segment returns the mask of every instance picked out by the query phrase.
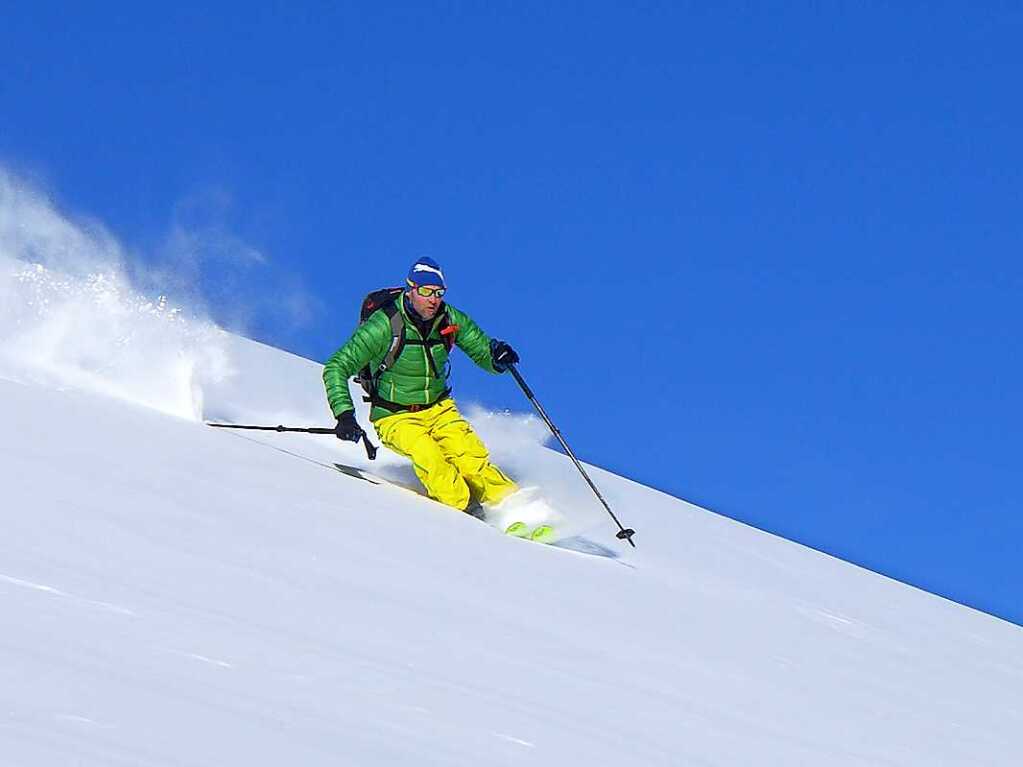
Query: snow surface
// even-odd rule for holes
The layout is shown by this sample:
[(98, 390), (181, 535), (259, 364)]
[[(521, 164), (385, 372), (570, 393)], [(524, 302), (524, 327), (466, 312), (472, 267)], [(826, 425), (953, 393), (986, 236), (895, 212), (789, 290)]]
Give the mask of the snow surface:
[[(545, 447), (545, 428), (534, 417), (466, 407), (500, 463), (564, 514), (560, 546), (544, 546), (511, 538), (408, 491), (341, 475), (331, 462), (370, 467), (360, 447), (321, 437), (224, 432), (203, 426), (204, 419), (319, 425), (329, 422), (317, 364), (227, 333), (160, 300), (138, 296), (124, 276), (118, 247), (107, 234), (66, 220), (0, 178), (0, 505), (0, 766), (58, 765), (1015, 765), (1023, 753), (1023, 629), (761, 532), (594, 467), (593, 477), (621, 518), (637, 530), (635, 551), (615, 539), (613, 526), (565, 457)], [(400, 481), (415, 482), (405, 462), (383, 450), (372, 470)], [(554, 385), (523, 369), (538, 390)]]

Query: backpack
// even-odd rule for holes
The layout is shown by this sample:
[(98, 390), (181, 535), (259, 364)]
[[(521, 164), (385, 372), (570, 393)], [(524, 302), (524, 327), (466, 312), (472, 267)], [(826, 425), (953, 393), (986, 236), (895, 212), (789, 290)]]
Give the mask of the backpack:
[[(359, 320), (359, 325), (364, 324), (375, 311), (382, 310), (387, 315), (391, 328), (392, 340), (387, 353), (374, 372), (368, 364), (360, 370), (354, 380), (362, 387), (366, 394), (362, 399), (366, 402), (373, 402), (378, 399), (376, 393), (377, 383), (381, 374), (391, 367), (400, 356), (407, 343), (419, 345), (431, 346), (443, 343), (449, 352), (453, 347), (459, 326), (452, 324), (445, 304), (441, 310), (443, 314), (437, 327), (443, 340), (406, 340), (405, 323), (398, 306), (404, 292), (403, 287), (392, 287), (373, 291), (366, 296), (361, 305)], [(427, 360), (435, 376), (440, 377), (435, 365), (432, 354), (427, 354)]]

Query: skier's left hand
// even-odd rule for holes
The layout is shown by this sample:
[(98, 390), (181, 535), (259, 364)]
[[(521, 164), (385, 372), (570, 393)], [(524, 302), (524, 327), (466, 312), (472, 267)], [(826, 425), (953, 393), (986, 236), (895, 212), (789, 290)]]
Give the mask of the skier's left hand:
[(344, 412), (337, 417), (337, 424), (334, 431), (338, 439), (348, 441), (357, 442), (366, 435), (356, 420), (354, 411), (350, 410)]
[(490, 345), (492, 363), (495, 370), (502, 373), (508, 370), (508, 366), (519, 363), (519, 356), (507, 342), (495, 339), (492, 339)]

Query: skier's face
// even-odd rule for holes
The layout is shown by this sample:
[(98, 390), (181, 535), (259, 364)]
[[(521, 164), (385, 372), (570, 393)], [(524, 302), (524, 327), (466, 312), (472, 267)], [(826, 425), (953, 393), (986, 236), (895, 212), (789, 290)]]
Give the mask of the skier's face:
[(427, 297), (420, 296), (416, 290), (409, 290), (408, 294), (415, 310), (424, 320), (430, 320), (434, 318), (442, 302), (442, 298), (435, 295)]

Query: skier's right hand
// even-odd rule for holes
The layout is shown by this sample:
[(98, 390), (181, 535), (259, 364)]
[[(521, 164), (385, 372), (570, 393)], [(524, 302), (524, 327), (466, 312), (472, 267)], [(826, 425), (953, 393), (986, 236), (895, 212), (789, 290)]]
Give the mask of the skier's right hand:
[(495, 339), (491, 339), (490, 346), (492, 364), (495, 370), (500, 373), (506, 372), (510, 366), (519, 363), (519, 356), (507, 342)]
[(338, 439), (347, 441), (358, 442), (365, 433), (356, 421), (354, 411), (350, 410), (342, 413), (337, 417), (337, 423), (334, 431)]

